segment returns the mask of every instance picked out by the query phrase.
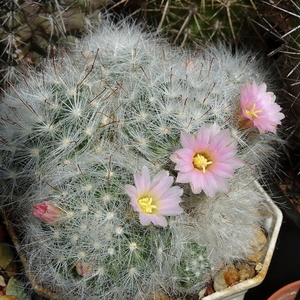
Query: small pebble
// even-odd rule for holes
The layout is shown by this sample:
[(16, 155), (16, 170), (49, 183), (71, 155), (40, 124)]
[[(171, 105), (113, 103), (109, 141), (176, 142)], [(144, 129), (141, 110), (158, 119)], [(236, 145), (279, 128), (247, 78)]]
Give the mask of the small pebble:
[(229, 265), (225, 271), (224, 270), (223, 275), (228, 286), (233, 284), (237, 282), (239, 279), (239, 274), (237, 269), (233, 265)]
[(258, 263), (255, 267), (255, 269), (258, 273), (262, 268), (263, 267), (262, 263)]
[(255, 276), (255, 272), (254, 268), (247, 263), (238, 262), (236, 265), (236, 267), (238, 270), (240, 278), (240, 281), (243, 281), (254, 277)]
[(215, 291), (223, 290), (229, 286), (233, 285), (239, 281), (240, 277), (238, 270), (232, 265), (230, 265), (216, 275), (214, 279), (214, 284), (213, 284)]
[(214, 280), (213, 285), (215, 290), (217, 291), (222, 290), (228, 287), (228, 286), (223, 275), (223, 274), (222, 270), (221, 272), (217, 274), (214, 278)]
[(205, 288), (201, 290), (200, 291), (198, 294), (199, 299), (203, 299), (201, 298), (205, 295), (206, 291), (206, 288)]
[(261, 251), (265, 245), (267, 241), (267, 239), (264, 233), (259, 229), (257, 229), (254, 234), (254, 238), (251, 240), (250, 245), (255, 249), (259, 251)]
[(209, 295), (214, 293), (215, 291), (213, 287), (211, 286), (213, 285), (208, 285), (206, 289), (206, 294)]
[[(240, 279), (242, 281), (246, 280), (253, 277), (253, 272), (249, 272), (249, 270), (245, 269), (243, 269), (239, 271)], [(255, 272), (254, 273), (255, 275)]]
[(255, 249), (256, 248), (252, 248), (251, 253), (249, 253), (246, 257), (246, 259), (251, 261), (257, 263), (262, 260), (263, 256), (264, 258), (264, 253), (260, 251)]
[(13, 249), (11, 245), (5, 243), (1, 243), (0, 246), (0, 266), (2, 269), (6, 269), (13, 261), (15, 256), (13, 250), (11, 249)]
[(5, 287), (6, 285), (5, 280), (3, 276), (0, 276), (0, 287)]
[(13, 276), (15, 276), (18, 272), (18, 266), (16, 262), (14, 262), (10, 264), (5, 270), (6, 275), (10, 278)]

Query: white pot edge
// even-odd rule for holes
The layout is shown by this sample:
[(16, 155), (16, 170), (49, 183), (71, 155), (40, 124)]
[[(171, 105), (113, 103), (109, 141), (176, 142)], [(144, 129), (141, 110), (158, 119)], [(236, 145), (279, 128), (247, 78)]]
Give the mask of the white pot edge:
[(214, 293), (203, 298), (203, 300), (220, 300), (218, 299), (227, 300), (240, 300), (244, 299), (244, 295), (249, 289), (254, 287), (260, 284), (264, 279), (267, 273), (272, 257), (276, 244), (282, 222), (283, 217), (282, 213), (279, 208), (275, 205), (273, 201), (261, 186), (258, 182), (256, 182), (257, 188), (261, 191), (265, 198), (266, 202), (270, 209), (273, 214), (274, 223), (269, 233), (270, 235), (269, 243), (267, 252), (264, 259), (262, 268), (256, 276), (252, 278), (239, 283), (238, 284), (220, 291)]

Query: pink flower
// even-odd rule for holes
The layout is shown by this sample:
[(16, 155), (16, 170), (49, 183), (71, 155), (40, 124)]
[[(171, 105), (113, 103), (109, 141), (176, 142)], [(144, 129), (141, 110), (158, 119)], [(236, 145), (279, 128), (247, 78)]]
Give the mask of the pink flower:
[(276, 96), (271, 92), (266, 92), (267, 87), (265, 82), (258, 86), (255, 81), (251, 84), (246, 80), (246, 86), (240, 88), (241, 98), (240, 97), (241, 107), (241, 119), (244, 125), (248, 127), (257, 127), (260, 133), (264, 133), (268, 131), (276, 133), (276, 129), (277, 125), (281, 124), (281, 120), (284, 118), (284, 114), (280, 113), (281, 108), (275, 101)]
[(169, 176), (169, 172), (162, 170), (155, 175), (152, 181), (150, 180), (150, 176), (148, 168), (143, 166), (141, 174), (137, 173), (134, 174), (134, 178), (135, 186), (129, 185), (125, 186), (126, 193), (130, 196), (131, 200), (130, 203), (135, 211), (139, 212), (139, 218), (142, 225), (148, 225), (152, 222), (154, 225), (167, 226), (167, 221), (165, 216), (171, 216), (181, 214), (184, 210), (178, 205), (182, 201), (180, 197), (183, 193), (183, 190), (177, 186), (170, 187), (172, 186), (174, 180), (172, 176)]
[(56, 203), (48, 201), (44, 201), (39, 204), (33, 206), (34, 211), (33, 212), (34, 215), (38, 217), (45, 222), (50, 224), (54, 224), (58, 222), (58, 221), (64, 214), (64, 213), (61, 209)]
[(199, 130), (195, 136), (184, 132), (181, 133), (181, 143), (183, 147), (170, 156), (171, 160), (176, 163), (175, 170), (179, 171), (176, 181), (180, 183), (189, 183), (194, 194), (198, 194), (203, 190), (205, 194), (211, 197), (214, 197), (217, 191), (226, 192), (229, 190), (228, 185), (227, 178), (232, 178), (234, 175), (234, 169), (238, 168), (244, 165), (244, 164), (239, 158), (235, 156), (237, 151), (236, 142), (230, 136), (229, 129), (221, 130), (217, 124), (207, 126), (203, 125)]

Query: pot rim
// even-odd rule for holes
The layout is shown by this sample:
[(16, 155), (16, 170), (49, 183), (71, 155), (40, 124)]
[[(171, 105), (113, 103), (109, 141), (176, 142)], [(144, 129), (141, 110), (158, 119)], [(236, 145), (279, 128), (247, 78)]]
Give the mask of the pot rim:
[(266, 276), (275, 248), (276, 244), (283, 218), (283, 215), (281, 211), (262, 187), (259, 182), (255, 181), (256, 186), (263, 196), (267, 204), (270, 208), (272, 213), (274, 223), (270, 230), (270, 235), (268, 248), (264, 259), (262, 263), (262, 267), (260, 271), (256, 276), (252, 278), (238, 283), (238, 284), (216, 292), (203, 298), (203, 300), (217, 300), (221, 299), (226, 300), (232, 299), (235, 300), (239, 299), (243, 299), (245, 294), (249, 289), (257, 286), (262, 283), (262, 282)]
[[(295, 296), (299, 290), (300, 288), (300, 280), (298, 280), (284, 286), (278, 290), (267, 299), (268, 300), (279, 300), (284, 298), (280, 298), (288, 293), (288, 295), (292, 295)], [(294, 299), (294, 296), (293, 298), (290, 299)]]

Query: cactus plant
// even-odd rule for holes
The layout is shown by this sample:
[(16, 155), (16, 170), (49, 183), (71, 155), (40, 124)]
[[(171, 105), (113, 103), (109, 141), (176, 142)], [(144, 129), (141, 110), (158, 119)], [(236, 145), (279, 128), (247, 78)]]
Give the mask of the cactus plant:
[(32, 1), (17, 0), (15, 1), (1, 1), (0, 14), (0, 72), (6, 79), (11, 81), (23, 71), (23, 63), (28, 63), (34, 65), (38, 65), (44, 57), (51, 54), (59, 46), (66, 44), (66, 41), (72, 41), (86, 30), (87, 25), (98, 19), (101, 8), (106, 4), (105, 0), (98, 0), (62, 1), (58, 0)]
[[(268, 56), (272, 58), (274, 55), (284, 82), (284, 87), (290, 92), (294, 94), (296, 99), (299, 92), (297, 88), (299, 84), (299, 70), (298, 66), (299, 62), (299, 49), (300, 45), (299, 36), (299, 31), (300, 7), (295, 1), (283, 2), (279, 1), (278, 3), (265, 2), (257, 6), (260, 14), (260, 20), (255, 23), (263, 30), (259, 33), (264, 36), (273, 36), (273, 43), (272, 47), (269, 51)], [(290, 88), (295, 86), (294, 90)]]
[(200, 43), (204, 43), (221, 40), (228, 44), (237, 43), (242, 39), (246, 39), (252, 30), (247, 18), (257, 14), (252, 0), (204, 0), (198, 1), (192, 0), (170, 1), (160, 1), (154, 0), (142, 2), (133, 0), (131, 1), (120, 1), (118, 6), (124, 5), (123, 9), (128, 10), (131, 16), (139, 13), (146, 21), (148, 26), (153, 27), (158, 33), (162, 33), (167, 35), (173, 43), (180, 45), (191, 45)]
[(300, 16), (300, 7), (298, 1), (277, 1), (273, 2), (269, 1), (264, 2), (258, 5), (258, 9), (260, 17), (258, 21), (256, 21), (257, 27), (261, 29), (260, 34), (265, 39), (266, 35), (271, 42), (272, 47), (269, 50), (268, 56), (274, 60), (277, 66), (282, 83), (283, 95), (286, 99), (285, 103), (287, 116), (285, 125), (287, 133), (287, 139), (290, 146), (288, 150), (288, 155), (281, 157), (281, 165), (284, 165), (285, 173), (281, 175), (282, 181), (286, 181), (285, 174), (291, 173), (289, 176), (292, 182), (296, 181), (297, 175), (300, 168), (299, 153), (300, 125), (299, 121), (300, 107), (299, 97), (300, 93), (300, 74), (299, 70), (300, 60), (300, 28), (299, 24)]
[(30, 275), (34, 274), (35, 285), (48, 289), (54, 297), (66, 299), (153, 299), (163, 292), (170, 296), (196, 294), (224, 264), (243, 259), (252, 253), (251, 240), (265, 218), (259, 212), (265, 206), (253, 181), (260, 177), (262, 168), (268, 167), (276, 153), (274, 145), (283, 143), (276, 130), (283, 116), (272, 92), (270, 75), (254, 53), (233, 53), (223, 46), (203, 48), (196, 53), (170, 46), (162, 39), (123, 22), (118, 28), (107, 21), (92, 31), (69, 53), (63, 52), (53, 60), (46, 61), (41, 73), (30, 71), (6, 92), (0, 104), (1, 118), (1, 153), (2, 207), (16, 218), (15, 225), (21, 230), (22, 248), (26, 256)]

